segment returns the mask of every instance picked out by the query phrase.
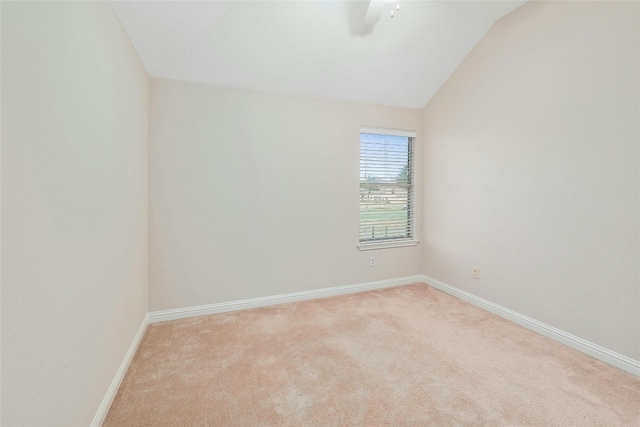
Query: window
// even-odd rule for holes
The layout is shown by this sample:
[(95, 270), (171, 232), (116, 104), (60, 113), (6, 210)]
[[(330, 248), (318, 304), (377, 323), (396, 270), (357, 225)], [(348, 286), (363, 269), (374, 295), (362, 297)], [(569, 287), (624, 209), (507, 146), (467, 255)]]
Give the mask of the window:
[(416, 135), (414, 131), (362, 127), (360, 134), (360, 180), (359, 203), (359, 250), (374, 249), (385, 247), (405, 246), (418, 244), (414, 239), (415, 225), (414, 174), (413, 146)]

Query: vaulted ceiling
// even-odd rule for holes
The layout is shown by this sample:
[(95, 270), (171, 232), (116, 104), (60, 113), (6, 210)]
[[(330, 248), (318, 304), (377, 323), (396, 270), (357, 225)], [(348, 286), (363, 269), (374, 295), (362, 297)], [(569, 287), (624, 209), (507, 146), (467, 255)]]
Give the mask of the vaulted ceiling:
[(526, 1), (400, 1), (400, 10), (395, 10), (397, 4), (382, 0), (360, 1), (112, 1), (113, 6), (150, 76), (291, 94), (405, 107), (422, 108), (431, 98), (496, 20), (522, 5)]

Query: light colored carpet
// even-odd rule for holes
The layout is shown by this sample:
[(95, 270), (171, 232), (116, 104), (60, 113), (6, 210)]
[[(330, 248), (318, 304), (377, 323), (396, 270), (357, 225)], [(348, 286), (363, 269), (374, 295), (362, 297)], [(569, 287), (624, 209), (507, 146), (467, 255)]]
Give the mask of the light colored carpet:
[(331, 298), (187, 319), (150, 325), (108, 414), (105, 426), (570, 426), (640, 426), (640, 379), (425, 285), (418, 284)]

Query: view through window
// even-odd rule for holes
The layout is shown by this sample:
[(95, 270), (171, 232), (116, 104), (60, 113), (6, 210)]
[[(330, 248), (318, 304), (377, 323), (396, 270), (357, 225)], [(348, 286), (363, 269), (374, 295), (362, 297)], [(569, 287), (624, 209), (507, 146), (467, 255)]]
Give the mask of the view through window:
[(383, 133), (384, 129), (376, 130), (371, 133), (364, 129), (360, 135), (360, 183), (359, 206), (360, 213), (359, 238), (360, 243), (402, 240), (412, 240), (414, 224), (413, 177), (413, 139), (411, 131), (392, 131)]

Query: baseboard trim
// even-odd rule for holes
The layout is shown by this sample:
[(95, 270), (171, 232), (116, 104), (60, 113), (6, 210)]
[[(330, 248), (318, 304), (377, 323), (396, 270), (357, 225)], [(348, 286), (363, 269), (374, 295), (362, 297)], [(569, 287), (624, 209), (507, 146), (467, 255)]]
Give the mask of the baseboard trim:
[(267, 306), (299, 301), (316, 299), (417, 283), (423, 283), (445, 292), (451, 295), (566, 345), (639, 377), (640, 377), (640, 362), (543, 323), (454, 287), (425, 275), (415, 275), (406, 277), (358, 284), (332, 287), (257, 298), (147, 313), (140, 326), (112, 382), (91, 423), (91, 427), (101, 427), (131, 362), (144, 335), (147, 325), (152, 323)]
[(423, 282), (422, 275), (418, 275), (400, 278), (327, 288), (263, 297), (235, 301), (176, 309), (152, 312), (149, 313), (149, 323), (154, 323), (179, 319), (227, 312), (294, 302), (335, 296), (372, 290)]
[(146, 328), (149, 323), (149, 314), (146, 314), (123, 360), (101, 404), (90, 425), (92, 427), (100, 427), (104, 422), (107, 414), (131, 362), (144, 335)]
[(422, 274), (421, 282), (440, 290), (511, 321), (582, 352), (623, 370), (640, 377), (640, 361), (635, 360), (573, 335), (533, 319), (454, 287)]

